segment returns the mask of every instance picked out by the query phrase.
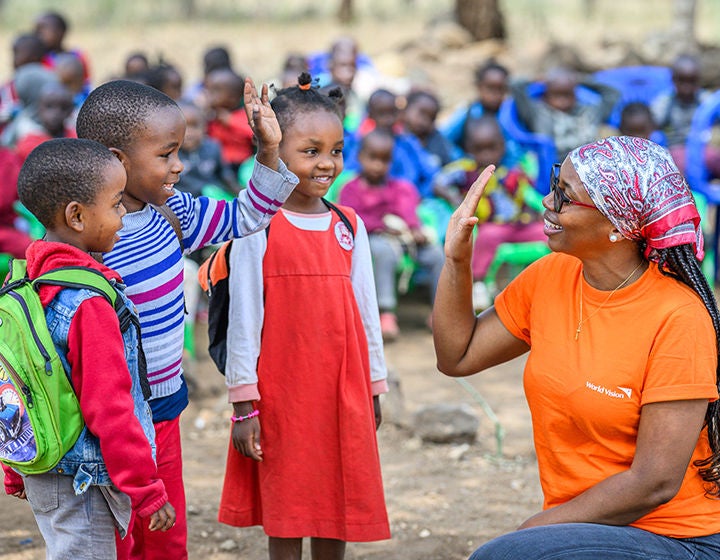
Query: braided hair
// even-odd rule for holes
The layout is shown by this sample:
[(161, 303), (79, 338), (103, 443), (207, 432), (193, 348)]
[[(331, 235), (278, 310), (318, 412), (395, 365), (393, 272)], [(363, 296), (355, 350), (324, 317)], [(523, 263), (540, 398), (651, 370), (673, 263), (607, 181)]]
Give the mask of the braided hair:
[[(663, 274), (674, 278), (687, 285), (696, 292), (704, 304), (711, 318), (716, 335), (716, 339), (720, 349), (720, 312), (712, 289), (705, 277), (696, 258), (691, 243), (656, 250), (659, 256), (658, 267)], [(704, 481), (710, 484), (710, 488), (705, 491), (711, 496), (720, 497), (720, 401), (716, 400), (708, 404), (705, 419), (712, 454), (707, 458), (695, 461), (694, 465), (699, 468), (699, 473)], [(720, 391), (720, 363), (716, 375), (716, 384)]]
[(326, 95), (313, 85), (313, 81), (309, 73), (303, 71), (298, 77), (298, 85), (285, 88), (280, 90), (272, 101), (271, 106), (277, 118), (281, 131), (285, 132), (294, 122), (295, 118), (298, 114), (321, 110), (337, 115), (342, 123), (342, 115), (339, 106), (343, 99), (342, 89), (338, 87), (330, 89)]

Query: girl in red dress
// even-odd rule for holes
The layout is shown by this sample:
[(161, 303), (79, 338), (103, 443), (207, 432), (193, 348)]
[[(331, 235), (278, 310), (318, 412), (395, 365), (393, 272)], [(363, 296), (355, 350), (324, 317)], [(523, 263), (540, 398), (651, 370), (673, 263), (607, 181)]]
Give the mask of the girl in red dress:
[(268, 119), (278, 118), (281, 159), (300, 181), (270, 225), (270, 232), (233, 241), (230, 259), (230, 301), (226, 373), (230, 400), (235, 410), (219, 516), (221, 522), (236, 526), (262, 525), (269, 538), (269, 559), (301, 559), (303, 537), (310, 537), (313, 560), (342, 560), (347, 541), (372, 541), (390, 538), (375, 432), (381, 421), (379, 395), (388, 389), (367, 232), (361, 219), (350, 208), (327, 205), (322, 198), (343, 168), (343, 129), (337, 106), (339, 91), (329, 97), (310, 87), (310, 75), (302, 74), (298, 85), (281, 90), (270, 106), (258, 107)]

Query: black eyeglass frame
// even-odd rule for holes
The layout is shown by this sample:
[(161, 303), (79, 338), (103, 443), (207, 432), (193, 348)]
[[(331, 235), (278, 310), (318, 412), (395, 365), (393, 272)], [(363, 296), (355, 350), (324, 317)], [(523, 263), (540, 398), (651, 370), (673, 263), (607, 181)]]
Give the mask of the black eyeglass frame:
[(551, 178), (550, 182), (553, 195), (553, 207), (556, 213), (560, 213), (564, 204), (569, 204), (597, 210), (596, 206), (571, 199), (566, 194), (559, 186), (559, 180), (561, 165), (562, 164), (556, 163), (552, 165), (551, 172)]

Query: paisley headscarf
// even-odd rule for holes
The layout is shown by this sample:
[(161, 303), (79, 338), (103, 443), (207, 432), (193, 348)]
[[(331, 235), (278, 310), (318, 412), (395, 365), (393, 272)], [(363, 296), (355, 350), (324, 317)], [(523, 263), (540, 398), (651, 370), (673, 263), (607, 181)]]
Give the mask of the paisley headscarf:
[(638, 137), (621, 136), (607, 138), (578, 148), (570, 152), (569, 157), (590, 197), (599, 210), (616, 227), (623, 237), (633, 240), (642, 240), (646, 242), (645, 257), (651, 260), (657, 260), (656, 250), (684, 244), (692, 244), (697, 260), (703, 259), (703, 240), (699, 216), (691, 191), (667, 150), (651, 141)]

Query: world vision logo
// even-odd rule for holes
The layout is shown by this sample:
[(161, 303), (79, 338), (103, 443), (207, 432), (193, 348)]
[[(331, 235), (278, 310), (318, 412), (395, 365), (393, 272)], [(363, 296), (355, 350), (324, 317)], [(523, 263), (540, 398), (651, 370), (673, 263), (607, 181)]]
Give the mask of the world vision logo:
[(624, 387), (617, 386), (615, 390), (599, 385), (597, 385), (589, 381), (586, 381), (586, 388), (607, 396), (611, 398), (622, 399), (628, 398), (628, 399), (632, 397), (632, 389)]

